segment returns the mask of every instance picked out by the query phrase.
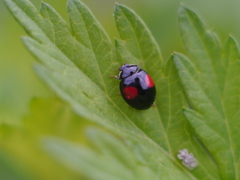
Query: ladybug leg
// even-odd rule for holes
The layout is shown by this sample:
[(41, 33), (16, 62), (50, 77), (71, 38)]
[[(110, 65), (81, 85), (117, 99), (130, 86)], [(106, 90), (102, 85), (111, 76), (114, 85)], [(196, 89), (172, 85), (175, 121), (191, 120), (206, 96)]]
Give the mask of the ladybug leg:
[(152, 107), (157, 107), (158, 105), (157, 104), (153, 104)]
[(114, 75), (110, 75), (109, 77), (113, 77), (119, 80), (121, 79), (119, 77)]

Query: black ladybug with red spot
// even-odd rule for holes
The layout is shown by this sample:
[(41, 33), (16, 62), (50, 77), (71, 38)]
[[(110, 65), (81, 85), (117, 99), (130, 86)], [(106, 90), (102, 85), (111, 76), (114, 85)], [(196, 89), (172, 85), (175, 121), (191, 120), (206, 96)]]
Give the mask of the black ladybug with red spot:
[(120, 84), (120, 88), (121, 94), (124, 100), (132, 107), (139, 110), (143, 110), (147, 109), (151, 107), (155, 100), (156, 95), (156, 91), (154, 83), (151, 77), (142, 69), (139, 66), (130, 64), (123, 64), (119, 69), (120, 71), (119, 76), (117, 79), (121, 80)]

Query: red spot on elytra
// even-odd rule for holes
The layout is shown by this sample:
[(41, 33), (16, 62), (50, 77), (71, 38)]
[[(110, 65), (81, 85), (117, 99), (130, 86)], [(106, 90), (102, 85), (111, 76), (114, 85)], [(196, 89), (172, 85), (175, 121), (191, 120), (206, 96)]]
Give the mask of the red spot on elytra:
[(148, 88), (149, 86), (149, 88), (154, 86), (154, 83), (151, 77), (147, 74), (145, 78), (145, 82), (147, 86)]
[(125, 87), (123, 91), (124, 93), (125, 98), (128, 99), (132, 99), (136, 97), (137, 95), (138, 97), (138, 92), (137, 88), (133, 87)]

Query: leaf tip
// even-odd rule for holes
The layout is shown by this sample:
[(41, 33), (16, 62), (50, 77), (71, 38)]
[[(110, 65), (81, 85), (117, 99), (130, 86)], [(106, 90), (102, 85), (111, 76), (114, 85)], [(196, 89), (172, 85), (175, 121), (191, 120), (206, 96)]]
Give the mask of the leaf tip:
[(235, 39), (232, 34), (228, 34), (228, 39), (230, 39), (234, 41), (235, 41)]
[(232, 34), (229, 34), (227, 39), (226, 44), (230, 44), (236, 47), (237, 47), (238, 50), (238, 45), (236, 40), (235, 39)]
[(114, 9), (114, 13), (113, 14), (115, 17), (116, 19), (116, 17), (120, 12), (120, 4), (116, 3), (115, 4)]
[(184, 56), (179, 53), (175, 51), (172, 53), (173, 57), (174, 58), (178, 58), (180, 56)]
[(36, 74), (41, 78), (42, 78), (43, 71), (46, 69), (44, 66), (39, 63), (34, 63), (33, 65), (33, 69)]
[(117, 3), (115, 3), (114, 12), (116, 13), (120, 11), (120, 7), (121, 5)]
[(119, 39), (115, 38), (114, 37), (114, 41), (116, 48), (119, 44)]
[(20, 37), (24, 45), (28, 47), (30, 45), (31, 47), (30, 42), (32, 39), (30, 37), (26, 36), (22, 36)]
[(9, 8), (9, 5), (8, 7), (9, 3), (9, 0), (4, 0), (5, 5)]
[(120, 4), (116, 2), (115, 1), (115, 5), (114, 9), (115, 9), (119, 8)]
[(43, 7), (44, 8), (49, 11), (55, 11), (51, 5), (43, 1), (41, 1), (40, 8), (41, 14), (42, 12)]
[(67, 4), (68, 3), (72, 3), (71, 2), (77, 3), (81, 5), (86, 5), (80, 0), (68, 0)]
[(47, 2), (41, 1), (40, 6), (40, 12), (43, 16), (42, 12), (43, 14), (43, 9), (49, 9), (49, 4), (45, 3)]
[(121, 4), (119, 4), (116, 2), (115, 1), (115, 6), (114, 10), (126, 10), (127, 8), (127, 7)]
[(180, 7), (178, 11), (178, 13), (183, 12), (185, 7), (186, 6), (182, 3), (180, 3)]
[(41, 3), (41, 6), (47, 6), (47, 3), (43, 1), (39, 2)]
[(178, 14), (185, 13), (195, 13), (193, 11), (184, 4), (182, 3), (180, 3), (180, 7), (178, 13)]
[(21, 36), (20, 39), (24, 42), (28, 37), (29, 36)]
[(190, 63), (190, 62), (187, 57), (186, 57), (182, 54), (175, 52), (174, 54), (173, 61), (176, 67), (177, 67), (180, 62), (181, 65), (181, 62), (186, 62)]

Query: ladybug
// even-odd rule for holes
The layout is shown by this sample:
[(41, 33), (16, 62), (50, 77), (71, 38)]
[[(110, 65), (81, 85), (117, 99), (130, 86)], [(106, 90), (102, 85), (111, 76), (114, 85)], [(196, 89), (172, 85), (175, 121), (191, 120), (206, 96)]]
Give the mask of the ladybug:
[(152, 79), (149, 74), (148, 74), (142, 69), (139, 66), (131, 64), (124, 64), (118, 69), (120, 70), (119, 77), (116, 78), (120, 80), (120, 91), (123, 98), (130, 106), (134, 108), (139, 110), (143, 110), (147, 109), (151, 107), (155, 100), (156, 95), (156, 91), (154, 83)]

